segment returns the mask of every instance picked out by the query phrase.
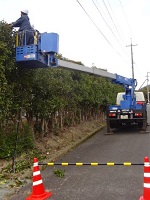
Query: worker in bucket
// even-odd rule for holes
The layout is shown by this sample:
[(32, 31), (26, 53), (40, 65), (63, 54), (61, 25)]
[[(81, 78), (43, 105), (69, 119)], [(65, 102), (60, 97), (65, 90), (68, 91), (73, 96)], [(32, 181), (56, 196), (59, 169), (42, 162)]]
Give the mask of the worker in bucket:
[(29, 45), (34, 43), (34, 37), (33, 28), (31, 26), (30, 21), (28, 15), (28, 11), (26, 8), (25, 10), (21, 10), (21, 17), (17, 20), (16, 21), (11, 23), (11, 25), (10, 23), (11, 27), (19, 27), (19, 33), (21, 33), (21, 39), (22, 37), (21, 45)]

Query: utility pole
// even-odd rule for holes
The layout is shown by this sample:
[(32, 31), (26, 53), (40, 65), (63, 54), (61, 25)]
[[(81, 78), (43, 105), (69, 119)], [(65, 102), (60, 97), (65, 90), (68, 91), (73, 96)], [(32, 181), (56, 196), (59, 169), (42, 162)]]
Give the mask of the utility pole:
[(132, 71), (132, 77), (134, 80), (134, 67), (133, 54), (133, 47), (132, 49), (133, 46), (137, 46), (137, 44), (135, 45), (132, 44), (132, 37), (131, 40), (131, 44), (126, 46), (127, 47), (131, 47), (131, 59)]

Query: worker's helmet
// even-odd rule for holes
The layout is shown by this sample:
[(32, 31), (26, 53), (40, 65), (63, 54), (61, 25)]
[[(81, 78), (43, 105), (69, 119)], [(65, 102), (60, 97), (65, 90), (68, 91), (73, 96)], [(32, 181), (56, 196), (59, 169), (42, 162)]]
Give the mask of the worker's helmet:
[(28, 10), (26, 9), (22, 10), (21, 11), (21, 12), (27, 15), (28, 15)]

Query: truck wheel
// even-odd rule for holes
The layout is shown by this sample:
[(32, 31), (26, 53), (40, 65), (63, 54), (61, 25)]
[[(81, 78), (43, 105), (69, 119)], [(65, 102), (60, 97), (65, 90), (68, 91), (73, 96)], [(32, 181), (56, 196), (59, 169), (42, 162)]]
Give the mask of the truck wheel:
[(146, 131), (147, 126), (147, 122), (145, 121), (143, 121), (142, 126), (143, 124), (142, 129), (144, 131)]
[(111, 124), (110, 120), (107, 120), (107, 130), (106, 135), (109, 134), (113, 134), (111, 130), (110, 122)]
[(141, 130), (143, 126), (143, 124), (144, 123), (140, 122), (139, 121), (138, 126)]
[(115, 124), (111, 122), (110, 123), (110, 128), (113, 129), (115, 128)]
[(111, 130), (110, 126), (110, 122), (111, 121), (107, 120), (107, 132), (109, 133)]

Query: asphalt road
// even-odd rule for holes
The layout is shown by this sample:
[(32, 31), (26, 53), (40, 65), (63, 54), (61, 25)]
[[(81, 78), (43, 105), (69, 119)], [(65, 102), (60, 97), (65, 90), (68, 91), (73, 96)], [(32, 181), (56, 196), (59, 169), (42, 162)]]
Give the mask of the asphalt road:
[[(48, 167), (43, 171), (41, 173), (44, 184), (45, 190), (48, 190), (52, 192), (52, 197), (47, 199), (54, 200), (128, 200), (138, 200), (143, 193), (143, 178), (144, 174), (143, 172), (144, 166), (120, 166), (117, 165), (113, 166), (63, 166)], [(138, 129), (129, 129), (124, 129), (119, 131), (115, 131), (113, 135), (105, 135), (106, 130), (104, 129), (82, 144), (70, 152), (60, 160), (57, 162), (63, 162), (74, 163), (78, 162), (89, 163), (93, 162), (104, 163), (110, 162), (119, 163), (127, 162), (136, 163), (144, 163), (144, 157), (147, 156), (150, 158), (150, 133), (140, 133)], [(18, 194), (10, 200), (22, 200), (29, 196), (29, 192), (31, 192), (32, 185), (30, 184), (20, 190)], [(66, 170), (63, 178), (56, 177), (53, 173), (53, 169), (59, 169)], [(149, 117), (148, 121), (150, 124), (150, 104), (148, 107), (148, 113)], [(150, 131), (150, 126), (146, 129)]]

